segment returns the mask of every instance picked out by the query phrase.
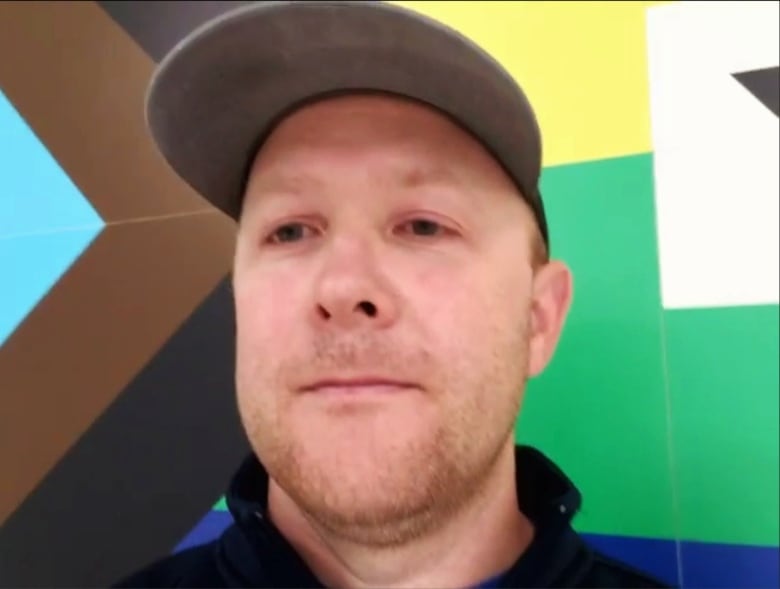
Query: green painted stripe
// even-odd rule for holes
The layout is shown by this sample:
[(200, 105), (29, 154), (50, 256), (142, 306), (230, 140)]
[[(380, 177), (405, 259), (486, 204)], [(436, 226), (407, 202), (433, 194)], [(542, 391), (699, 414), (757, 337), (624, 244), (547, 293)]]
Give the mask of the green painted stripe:
[(583, 492), (583, 508), (574, 525), (586, 532), (664, 538), (676, 538), (671, 486), (666, 402), (661, 333), (661, 308), (655, 226), (652, 155), (633, 156), (545, 169), (542, 186), (549, 217), (554, 255), (567, 261), (575, 274), (575, 294), (572, 310), (555, 358), (543, 375), (530, 382), (517, 430), (517, 439), (535, 444), (557, 461)]
[(212, 509), (216, 511), (228, 511), (228, 510), (225, 497), (223, 496), (213, 507)]
[(775, 546), (779, 544), (780, 450), (778, 358), (780, 354), (780, 315), (778, 305), (665, 311), (669, 379), (671, 386), (673, 436), (675, 443), (675, 467), (679, 484), (682, 537), (687, 540)]

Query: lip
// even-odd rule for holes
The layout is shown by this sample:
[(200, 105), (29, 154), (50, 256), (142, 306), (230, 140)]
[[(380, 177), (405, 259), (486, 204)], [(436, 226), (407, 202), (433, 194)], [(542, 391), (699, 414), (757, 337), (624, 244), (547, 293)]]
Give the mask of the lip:
[(363, 377), (341, 378), (326, 378), (318, 380), (301, 388), (301, 392), (312, 393), (349, 393), (372, 392), (390, 392), (402, 389), (417, 388), (415, 383), (384, 377), (367, 376)]

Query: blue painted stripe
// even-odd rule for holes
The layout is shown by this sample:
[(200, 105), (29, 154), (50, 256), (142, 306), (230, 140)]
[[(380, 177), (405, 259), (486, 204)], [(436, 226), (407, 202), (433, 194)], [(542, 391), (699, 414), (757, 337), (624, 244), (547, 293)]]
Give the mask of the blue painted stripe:
[(88, 246), (99, 232), (98, 228), (82, 230), (0, 239), (0, 321), (0, 347), (18, 326)]
[(182, 540), (172, 551), (175, 553), (188, 548), (206, 543), (218, 537), (233, 521), (232, 515), (228, 511), (214, 510), (210, 510), (206, 515)]
[(683, 576), (686, 589), (767, 589), (771, 588), (776, 589), (780, 586), (780, 547), (741, 545), (731, 545), (716, 543), (684, 542), (680, 545), (683, 564)]
[(0, 90), (0, 238), (22, 234), (41, 233), (74, 228), (100, 230), (104, 224), (98, 214), (14, 107)]
[(89, 245), (104, 226), (104, 222), (2, 92), (0, 92), (0, 285), (0, 346), (4, 343), (24, 319)]
[(632, 566), (637, 569), (655, 577), (671, 586), (680, 587), (676, 542), (668, 540), (634, 537), (594, 534), (581, 534), (586, 542), (593, 548), (608, 556)]

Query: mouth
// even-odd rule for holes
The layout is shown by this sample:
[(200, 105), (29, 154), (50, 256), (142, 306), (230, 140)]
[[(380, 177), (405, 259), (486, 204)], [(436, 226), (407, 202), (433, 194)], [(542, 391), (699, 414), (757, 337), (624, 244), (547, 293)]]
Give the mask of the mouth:
[(304, 393), (329, 394), (382, 394), (395, 393), (407, 390), (420, 388), (414, 383), (390, 378), (370, 376), (342, 378), (327, 378), (316, 381), (299, 389)]

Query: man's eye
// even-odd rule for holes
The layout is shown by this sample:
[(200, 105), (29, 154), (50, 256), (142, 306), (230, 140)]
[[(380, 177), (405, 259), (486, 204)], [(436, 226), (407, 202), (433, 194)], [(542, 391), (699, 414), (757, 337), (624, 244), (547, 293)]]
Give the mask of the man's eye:
[(289, 223), (279, 227), (272, 233), (268, 239), (269, 242), (274, 243), (287, 243), (296, 241), (310, 235), (312, 230), (311, 228), (301, 223)]
[(410, 231), (417, 236), (433, 236), (444, 231), (444, 227), (437, 222), (425, 219), (416, 219), (403, 224), (402, 226), (406, 231)]

